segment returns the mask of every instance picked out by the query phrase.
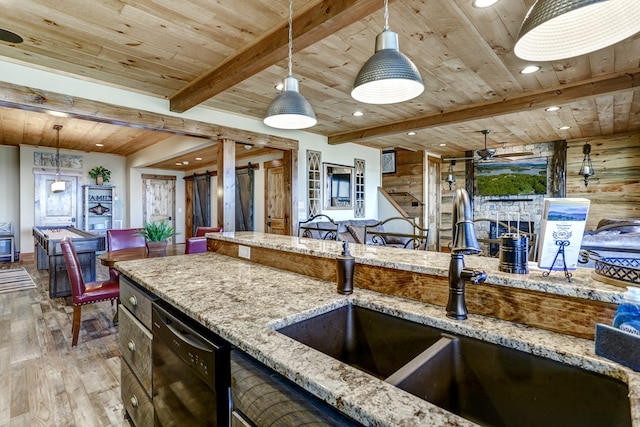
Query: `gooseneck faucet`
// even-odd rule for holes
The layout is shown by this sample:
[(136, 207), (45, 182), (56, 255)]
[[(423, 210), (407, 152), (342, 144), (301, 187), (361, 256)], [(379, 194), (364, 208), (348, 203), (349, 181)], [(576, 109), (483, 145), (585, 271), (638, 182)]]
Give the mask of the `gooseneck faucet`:
[(465, 281), (467, 280), (474, 284), (486, 281), (486, 272), (484, 271), (464, 268), (464, 254), (478, 254), (481, 250), (475, 232), (469, 196), (465, 189), (457, 189), (453, 198), (452, 229), (452, 244), (448, 278), (449, 282), (449, 296), (446, 311), (446, 316), (459, 320), (467, 319), (467, 311), (465, 297)]

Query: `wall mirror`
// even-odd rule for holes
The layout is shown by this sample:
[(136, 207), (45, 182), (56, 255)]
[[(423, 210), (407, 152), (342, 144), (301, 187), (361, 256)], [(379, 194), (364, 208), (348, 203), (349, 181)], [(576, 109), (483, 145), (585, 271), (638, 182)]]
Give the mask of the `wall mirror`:
[(353, 209), (353, 183), (354, 167), (327, 163), (323, 163), (324, 167), (324, 209)]

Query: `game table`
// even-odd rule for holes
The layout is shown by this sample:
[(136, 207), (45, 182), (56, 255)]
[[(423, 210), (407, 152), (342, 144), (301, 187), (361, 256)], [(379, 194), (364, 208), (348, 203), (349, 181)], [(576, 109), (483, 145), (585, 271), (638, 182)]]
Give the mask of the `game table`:
[(105, 237), (78, 229), (72, 226), (38, 226), (33, 228), (33, 232), (37, 266), (38, 270), (49, 269), (49, 297), (53, 298), (71, 296), (71, 289), (63, 254), (60, 245), (61, 240), (66, 237), (71, 238), (79, 260), (85, 282), (96, 280), (96, 252), (106, 250), (106, 244)]

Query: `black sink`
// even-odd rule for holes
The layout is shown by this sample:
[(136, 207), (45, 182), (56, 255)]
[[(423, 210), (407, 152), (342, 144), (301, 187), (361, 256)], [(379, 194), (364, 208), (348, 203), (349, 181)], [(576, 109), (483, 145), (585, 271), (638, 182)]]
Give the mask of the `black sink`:
[(332, 357), (382, 379), (386, 378), (418, 355), (425, 349), (440, 339), (441, 330), (357, 306), (348, 305), (303, 321), (281, 328), (279, 332)]
[(352, 366), (371, 374), (442, 408), (479, 424), (490, 426), (631, 426), (631, 419), (627, 385), (623, 382), (609, 377), (520, 351), (451, 333), (361, 307), (349, 305), (282, 328), (279, 332)]

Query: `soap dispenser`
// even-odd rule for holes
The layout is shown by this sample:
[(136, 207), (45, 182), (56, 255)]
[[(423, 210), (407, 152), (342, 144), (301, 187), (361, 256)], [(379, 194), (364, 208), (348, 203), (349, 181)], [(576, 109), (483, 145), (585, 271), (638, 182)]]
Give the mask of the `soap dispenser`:
[(640, 288), (629, 286), (623, 296), (623, 300), (620, 304), (614, 316), (614, 321), (613, 326), (625, 331), (636, 335), (640, 335)]
[(347, 295), (353, 293), (353, 283), (355, 259), (350, 254), (347, 240), (343, 244), (343, 251), (341, 255), (337, 257), (337, 291), (338, 293)]

